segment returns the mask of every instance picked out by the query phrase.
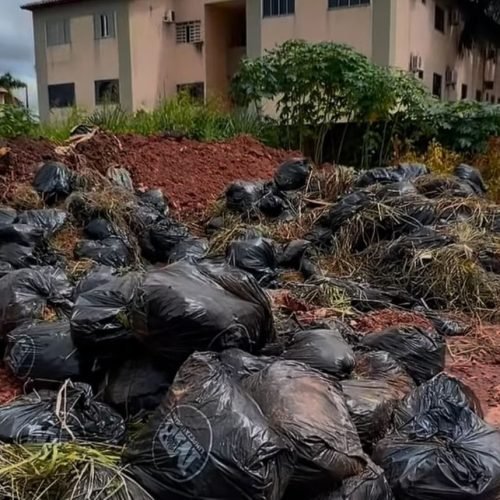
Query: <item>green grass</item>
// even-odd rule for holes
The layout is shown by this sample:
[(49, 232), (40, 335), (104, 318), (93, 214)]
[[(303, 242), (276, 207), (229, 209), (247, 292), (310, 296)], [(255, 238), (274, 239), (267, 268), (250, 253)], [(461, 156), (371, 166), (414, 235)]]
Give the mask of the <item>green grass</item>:
[(227, 111), (216, 101), (198, 102), (182, 94), (163, 102), (155, 110), (131, 113), (115, 106), (104, 106), (89, 114), (75, 108), (62, 119), (46, 124), (40, 124), (35, 116), (28, 110), (6, 106), (0, 107), (0, 136), (9, 138), (21, 136), (42, 137), (61, 143), (68, 138), (73, 127), (80, 124), (98, 125), (101, 129), (117, 134), (133, 133), (147, 136), (162, 133), (171, 133), (202, 141), (211, 141), (228, 139), (243, 134), (248, 134), (265, 141), (269, 136), (269, 126), (263, 119), (250, 111), (240, 110)]

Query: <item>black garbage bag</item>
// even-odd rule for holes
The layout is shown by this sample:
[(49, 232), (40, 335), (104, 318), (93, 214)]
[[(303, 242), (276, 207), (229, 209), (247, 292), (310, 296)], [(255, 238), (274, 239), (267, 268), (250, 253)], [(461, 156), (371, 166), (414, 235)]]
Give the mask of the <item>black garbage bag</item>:
[(304, 237), (304, 239), (310, 241), (312, 245), (316, 247), (321, 250), (327, 250), (331, 249), (333, 242), (333, 233), (331, 229), (319, 226), (314, 226)]
[(139, 273), (130, 273), (122, 277), (116, 277), (104, 284), (81, 294), (77, 297), (71, 316), (71, 334), (76, 346), (83, 351), (101, 358), (123, 359), (136, 351), (137, 345), (131, 331), (130, 308), (141, 279)]
[(44, 390), (21, 397), (11, 403), (0, 406), (0, 441), (6, 443), (30, 444), (35, 443), (53, 443), (76, 440), (110, 444), (120, 444), (124, 441), (126, 429), (124, 422), (121, 416), (105, 404), (94, 401), (91, 387), (87, 384), (70, 382), (64, 384), (59, 391)]
[(357, 187), (365, 187), (370, 186), (374, 184), (390, 184), (400, 182), (403, 180), (402, 175), (398, 171), (398, 170), (392, 167), (381, 167), (368, 170), (358, 177), (356, 184)]
[(270, 191), (261, 198), (258, 203), (258, 209), (265, 215), (269, 217), (279, 217), (284, 211), (286, 207), (285, 200), (276, 194)]
[(247, 240), (237, 240), (233, 241), (228, 245), (226, 253), (226, 259), (229, 264), (248, 272), (253, 275), (261, 286), (269, 286), (274, 282), (277, 276), (277, 262), (275, 249), (272, 241), (264, 238), (256, 238)]
[(405, 369), (388, 352), (382, 351), (371, 351), (369, 352), (357, 352), (354, 373), (357, 378), (380, 380), (385, 382), (398, 392), (398, 400), (406, 395), (416, 387), (415, 382)]
[(37, 172), (33, 181), (33, 186), (37, 192), (41, 195), (46, 202), (51, 203), (63, 200), (72, 192), (72, 175), (70, 170), (63, 163), (52, 161), (45, 163)]
[(472, 328), (471, 322), (459, 317), (453, 313), (449, 313), (427, 309), (423, 309), (423, 312), (428, 319), (430, 319), (434, 327), (438, 333), (446, 337), (459, 336), (463, 336), (470, 332)]
[(411, 181), (421, 176), (429, 174), (429, 169), (426, 165), (417, 163), (401, 163), (396, 167), (396, 171), (401, 175), (401, 181)]
[(166, 394), (170, 385), (171, 379), (163, 369), (149, 357), (139, 353), (132, 359), (126, 360), (109, 369), (100, 387), (100, 391), (103, 400), (118, 411), (127, 419), (138, 417), (157, 408)]
[(400, 396), (399, 392), (387, 382), (383, 380), (363, 379), (358, 380), (345, 380), (341, 382), (342, 389), (345, 395), (349, 412), (358, 432), (361, 442), (369, 451), (374, 443), (385, 436), (391, 425), (394, 408)]
[(166, 216), (155, 207), (146, 203), (141, 202), (133, 206), (131, 213), (131, 226), (136, 232), (142, 231), (149, 226), (154, 224), (160, 221)]
[(42, 209), (38, 210), (30, 210), (18, 213), (17, 224), (26, 224), (44, 230), (48, 235), (52, 235), (61, 229), (68, 219), (68, 214), (66, 211), (59, 209)]
[(6, 274), (10, 272), (14, 269), (12, 265), (6, 262), (4, 262), (0, 261), (0, 278), (6, 275)]
[(17, 219), (17, 213), (15, 209), (5, 206), (0, 206), (0, 226), (13, 224)]
[(209, 250), (209, 244), (206, 239), (191, 237), (189, 237), (181, 241), (180, 241), (174, 246), (169, 255), (169, 263), (171, 263), (183, 260), (198, 261), (205, 257)]
[(418, 402), (419, 397), (414, 395), (410, 396), (415, 404), (410, 404), (418, 411), (405, 423), (396, 428), (394, 432), (378, 442), (373, 455), (374, 461), (384, 469), (386, 477), (393, 490), (396, 497), (403, 500), (435, 500), (446, 498), (461, 500), (496, 498), (500, 490), (500, 432), (487, 425), (465, 402), (462, 396), (453, 391), (449, 398), (448, 389), (435, 391), (425, 386), (417, 390), (424, 401)]
[(385, 199), (400, 196), (416, 195), (418, 192), (415, 186), (412, 182), (408, 181), (396, 182), (398, 183), (386, 184), (382, 185), (377, 192), (377, 197), (380, 199)]
[(343, 481), (342, 486), (334, 491), (320, 494), (312, 500), (395, 500), (392, 491), (385, 477), (383, 470), (370, 461), (362, 473), (358, 475)]
[(112, 225), (108, 220), (101, 218), (91, 219), (85, 226), (84, 229), (84, 234), (88, 239), (95, 240), (104, 240), (112, 236), (116, 235), (115, 231)]
[(71, 336), (69, 320), (65, 319), (60, 321), (50, 322), (35, 322), (22, 324), (8, 334), (4, 361), (17, 378), (22, 380), (63, 381), (69, 378), (73, 380), (81, 380), (80, 355), (73, 343)]
[(13, 224), (9, 225), (0, 225), (0, 245), (14, 243), (25, 246), (29, 246), (33, 247), (42, 243), (45, 237), (44, 231), (42, 229), (29, 224)]
[(228, 368), (232, 375), (240, 381), (247, 377), (264, 369), (276, 360), (276, 358), (265, 356), (255, 356), (239, 349), (228, 349), (220, 353), (220, 359), (226, 368)]
[(282, 191), (290, 191), (303, 188), (306, 184), (310, 174), (312, 167), (309, 161), (304, 158), (293, 158), (286, 161), (279, 166), (275, 174), (274, 179), (277, 188)]
[(446, 347), (443, 337), (436, 333), (426, 331), (419, 327), (413, 326), (402, 326), (394, 328), (390, 328), (377, 333), (372, 333), (365, 336), (362, 341), (362, 345), (373, 349), (386, 351), (399, 361), (406, 370), (414, 379), (419, 384), (425, 382), (444, 370)]
[(196, 353), (185, 362), (179, 371), (165, 399), (149, 420), (145, 429), (125, 448), (124, 459), (129, 474), (156, 498), (176, 500), (191, 498), (202, 500), (281, 500), (292, 471), (292, 456), (288, 445), (272, 430), (257, 404), (246, 393), (223, 364), (216, 353)]
[(399, 402), (395, 409), (394, 416), (394, 422), (396, 429), (405, 425), (422, 414), (431, 411), (435, 407), (439, 407), (440, 403), (445, 401), (453, 404), (454, 406), (462, 408), (468, 408), (481, 418), (485, 417), (484, 416), (480, 401), (471, 389), (459, 380), (445, 373), (440, 374), (411, 391), (404, 399)]
[(145, 257), (152, 262), (168, 262), (171, 253), (179, 243), (191, 236), (188, 229), (181, 224), (170, 219), (165, 218), (150, 226), (141, 236), (140, 241), (141, 248)]
[(310, 330), (299, 331), (293, 334), (284, 351), (282, 357), (286, 359), (302, 362), (318, 370), (325, 372), (338, 378), (345, 378), (349, 376), (353, 369), (355, 364), (355, 359), (353, 350), (337, 330), (316, 329)]
[(463, 180), (468, 182), (472, 187), (477, 195), (481, 196), (485, 194), (488, 189), (482, 177), (480, 172), (477, 168), (464, 164), (460, 164), (455, 168), (454, 172), (455, 176)]
[(226, 200), (226, 205), (228, 209), (239, 213), (248, 213), (257, 207), (258, 203), (260, 200), (268, 190), (265, 186), (263, 182), (249, 182), (239, 181), (230, 185), (227, 189), (225, 194)]
[(72, 306), (71, 298), (73, 290), (63, 270), (55, 267), (46, 266), (13, 271), (0, 278), (0, 335), (6, 334), (24, 321), (42, 318), (48, 308), (59, 314), (69, 314)]
[(218, 351), (233, 347), (242, 349), (252, 353), (256, 352), (271, 340), (273, 334), (272, 315), (268, 298), (252, 277), (239, 270), (200, 266), (182, 260), (165, 268), (148, 272), (137, 292), (132, 313), (134, 331), (149, 351), (167, 361), (168, 368), (175, 370), (192, 353), (197, 350), (211, 350)]
[(257, 373), (246, 378), (242, 383), (257, 403), (273, 428), (293, 445), (297, 458), (297, 462), (292, 481), (298, 485), (304, 484), (312, 488), (332, 487), (343, 480), (360, 473), (366, 464), (357, 431), (352, 421), (342, 392), (328, 376), (302, 363), (286, 360), (279, 360)]
[(321, 225), (330, 229), (335, 233), (337, 231), (352, 217), (368, 206), (373, 201), (374, 197), (372, 193), (365, 191), (356, 191), (345, 196), (331, 208), (327, 214), (320, 219)]
[(168, 201), (165, 196), (161, 189), (155, 188), (157, 189), (150, 189), (140, 194), (139, 198), (142, 204), (148, 205), (155, 208), (156, 210), (164, 216), (168, 214)]
[(132, 258), (129, 248), (120, 237), (109, 237), (101, 241), (93, 240), (81, 240), (76, 244), (75, 251), (75, 256), (79, 259), (89, 259), (94, 261), (99, 264), (116, 267), (125, 267), (131, 264)]
[(75, 285), (73, 297), (76, 301), (77, 297), (86, 292), (92, 290), (113, 280), (114, 276), (117, 274), (117, 270), (110, 266), (96, 265), (90, 269), (86, 275)]
[(0, 245), (0, 262), (5, 262), (12, 266), (12, 268), (17, 269), (28, 268), (35, 265), (41, 265), (42, 261), (38, 258), (36, 250), (34, 247), (26, 246), (16, 243), (8, 243)]
[(296, 269), (300, 269), (303, 258), (308, 255), (308, 253), (311, 247), (311, 241), (305, 240), (294, 240), (287, 243), (278, 257), (278, 262), (280, 266), (285, 267)]

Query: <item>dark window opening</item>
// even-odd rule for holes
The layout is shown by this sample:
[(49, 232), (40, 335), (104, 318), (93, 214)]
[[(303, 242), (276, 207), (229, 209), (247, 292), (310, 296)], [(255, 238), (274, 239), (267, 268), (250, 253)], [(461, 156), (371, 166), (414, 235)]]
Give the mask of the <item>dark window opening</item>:
[(177, 85), (177, 92), (186, 94), (193, 99), (203, 101), (204, 99), (204, 82), (194, 82), (196, 83), (180, 84)]
[(115, 19), (115, 15), (113, 11), (108, 13), (104, 13), (98, 14), (94, 16), (94, 34), (96, 39), (114, 38), (116, 36)]
[(490, 102), (491, 100), (491, 104), (495, 104), (495, 96), (493, 95), (491, 95)]
[(282, 16), (295, 14), (295, 0), (263, 0), (263, 17)]
[(476, 93), (476, 101), (477, 101), (481, 102), (482, 100), (482, 94), (481, 90), (477, 90)]
[(64, 108), (71, 107), (75, 105), (75, 83), (69, 83), (65, 84), (48, 85), (49, 103), (49, 108)]
[(119, 80), (103, 80), (95, 81), (95, 101), (97, 105), (106, 104), (120, 104), (119, 84)]
[(433, 75), (433, 79), (432, 92), (435, 97), (441, 98), (442, 96), (442, 79), (443, 81), (442, 75), (434, 73)]
[(463, 100), (467, 99), (468, 95), (468, 86), (466, 84), (462, 84), (461, 91), (461, 99)]
[(443, 33), (445, 32), (445, 12), (443, 8), (437, 5), (435, 7), (435, 29)]

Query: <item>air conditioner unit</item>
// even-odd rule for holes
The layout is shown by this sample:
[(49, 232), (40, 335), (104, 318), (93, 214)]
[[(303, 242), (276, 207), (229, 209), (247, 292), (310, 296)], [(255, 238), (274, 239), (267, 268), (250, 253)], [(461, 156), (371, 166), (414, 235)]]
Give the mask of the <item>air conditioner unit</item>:
[(423, 62), (422, 57), (417, 54), (412, 54), (410, 57), (410, 71), (413, 72), (419, 72), (423, 70)]
[(456, 26), (460, 24), (462, 19), (461, 12), (459, 9), (455, 8), (450, 11), (450, 23), (452, 26)]
[(445, 82), (447, 86), (453, 86), (457, 84), (457, 80), (458, 76), (457, 71), (451, 68), (447, 68), (446, 71), (445, 78)]
[(168, 24), (172, 24), (175, 23), (175, 11), (173, 10), (168, 10), (165, 14), (163, 19), (164, 23)]

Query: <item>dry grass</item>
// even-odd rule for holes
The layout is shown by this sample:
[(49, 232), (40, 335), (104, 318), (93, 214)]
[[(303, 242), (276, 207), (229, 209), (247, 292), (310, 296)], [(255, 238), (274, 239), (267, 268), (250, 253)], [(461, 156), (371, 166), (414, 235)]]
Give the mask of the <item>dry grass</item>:
[(24, 183), (13, 185), (11, 190), (3, 196), (8, 197), (9, 205), (18, 210), (28, 210), (44, 208), (44, 203), (38, 192), (29, 184)]
[(500, 329), (498, 325), (487, 325), (478, 320), (472, 330), (468, 335), (461, 337), (450, 338), (447, 343), (449, 352), (454, 362), (480, 363), (483, 364), (500, 364)]
[(353, 188), (356, 177), (356, 172), (354, 168), (342, 166), (330, 166), (313, 170), (307, 184), (305, 192), (307, 198), (316, 200), (319, 199), (325, 202), (333, 202), (337, 201), (338, 197), (348, 192)]
[(351, 315), (353, 312), (350, 298), (344, 290), (326, 281), (322, 281), (312, 284), (303, 284), (297, 283), (291, 286), (295, 297), (306, 302), (306, 303), (317, 307), (329, 309), (333, 314), (344, 316)]
[(50, 241), (51, 245), (56, 251), (62, 255), (67, 259), (74, 259), (74, 251), (75, 247), (78, 242), (83, 236), (82, 230), (72, 225), (67, 225), (55, 234)]

